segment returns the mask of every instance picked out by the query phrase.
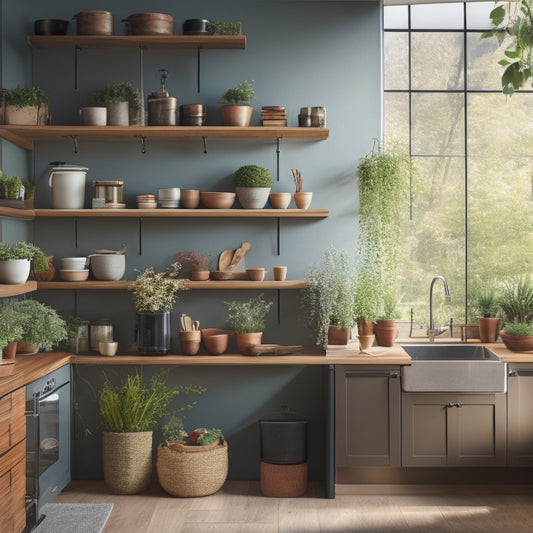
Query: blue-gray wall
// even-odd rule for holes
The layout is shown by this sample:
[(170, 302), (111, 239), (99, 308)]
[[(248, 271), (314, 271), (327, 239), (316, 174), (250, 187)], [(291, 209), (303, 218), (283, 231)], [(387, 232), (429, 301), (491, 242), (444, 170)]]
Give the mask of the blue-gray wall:
[[(288, 279), (301, 279), (331, 244), (355, 254), (358, 204), (356, 166), (359, 158), (368, 152), (381, 130), (381, 10), (378, 2), (325, 1), (199, 1), (192, 3), (160, 0), (150, 5), (150, 10), (171, 13), (176, 20), (176, 33), (181, 33), (182, 20), (201, 17), (217, 20), (240, 20), (248, 43), (245, 51), (208, 50), (201, 53), (201, 93), (196, 92), (196, 52), (146, 52), (144, 67), (145, 95), (159, 88), (159, 68), (169, 69), (168, 91), (181, 103), (207, 103), (208, 125), (220, 124), (217, 101), (227, 89), (246, 79), (255, 81), (256, 99), (252, 125), (259, 125), (261, 105), (286, 105), (290, 125), (296, 125), (300, 106), (325, 105), (330, 136), (326, 141), (281, 141), (280, 180), (274, 184), (273, 191), (294, 191), (289, 169), (298, 168), (303, 173), (305, 189), (314, 192), (312, 207), (330, 209), (330, 218), (323, 220), (281, 220), (281, 256), (276, 256), (276, 220), (230, 219), (145, 219), (140, 230), (138, 219), (85, 219), (75, 220), (38, 219), (32, 224), (20, 223), (46, 253), (59, 257), (88, 254), (98, 248), (118, 248), (123, 242), (128, 245), (126, 278), (133, 279), (135, 269), (166, 268), (181, 250), (210, 254), (215, 269), (217, 255), (225, 249), (238, 247), (245, 240), (253, 244), (246, 256), (246, 265), (267, 267), (271, 280), (271, 266), (288, 265)], [(36, 207), (51, 207), (51, 195), (47, 183), (48, 163), (57, 160), (89, 166), (88, 179), (125, 179), (125, 201), (133, 208), (136, 193), (157, 193), (157, 188), (175, 186), (205, 190), (233, 190), (232, 173), (243, 164), (259, 164), (276, 172), (276, 142), (261, 140), (208, 140), (208, 154), (197, 141), (148, 141), (147, 154), (142, 154), (138, 140), (126, 141), (79, 141), (79, 153), (74, 155), (71, 141), (37, 142), (32, 157), (2, 141), (2, 164), (7, 172), (30, 173), (37, 180)], [(2, 86), (38, 85), (50, 95), (54, 124), (78, 124), (78, 108), (87, 104), (89, 92), (112, 82), (125, 79), (139, 85), (139, 54), (134, 51), (82, 51), (79, 56), (79, 90), (74, 90), (74, 55), (72, 51), (31, 51), (25, 40), (37, 18), (70, 18), (89, 6), (83, 1), (2, 1)], [(213, 389), (230, 398), (231, 409), (217, 412), (218, 425), (225, 426), (228, 439), (241, 433), (268, 410), (279, 408), (278, 389), (286, 390), (283, 402), (296, 406), (322, 430), (322, 418), (313, 402), (301, 402), (302, 395), (321, 398), (324, 392), (318, 369), (211, 369), (187, 369), (185, 374), (209, 383)], [(67, 315), (75, 313), (89, 319), (110, 318), (113, 322), (122, 351), (133, 343), (134, 310), (130, 294), (119, 291), (41, 291), (35, 296)], [(299, 319), (298, 291), (266, 291), (264, 296), (276, 302), (270, 315), (263, 342), (311, 344), (312, 336)], [(177, 318), (182, 311), (201, 321), (202, 327), (225, 327), (225, 300), (251, 298), (257, 291), (191, 291), (181, 294), (173, 316), (173, 329), (177, 331)], [(124, 34), (122, 17), (146, 10), (146, 3), (107, 0), (103, 5), (91, 4), (90, 9), (108, 9), (115, 14), (115, 34)], [(261, 379), (268, 375), (251, 408), (242, 394), (243, 380)], [(256, 450), (242, 457), (243, 464), (231, 471), (236, 477), (254, 476)], [(3, 230), (1, 240), (10, 241), (20, 230)], [(321, 476), (321, 464), (312, 470), (315, 476)], [(86, 206), (90, 206), (91, 189), (88, 185)], [(296, 386), (286, 387), (286, 379), (294, 380)], [(281, 298), (279, 322), (277, 310), (277, 298)], [(252, 386), (245, 396), (256, 394)], [(72, 21), (70, 33), (76, 32)]]

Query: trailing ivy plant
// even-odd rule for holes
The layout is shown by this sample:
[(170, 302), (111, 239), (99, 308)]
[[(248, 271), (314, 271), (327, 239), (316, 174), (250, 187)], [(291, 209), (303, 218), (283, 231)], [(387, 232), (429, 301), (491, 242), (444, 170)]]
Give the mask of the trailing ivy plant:
[(312, 268), (306, 279), (306, 287), (302, 293), (301, 298), (302, 315), (309, 328), (314, 332), (316, 344), (326, 347), (328, 338), (328, 329), (330, 325), (351, 328), (355, 325), (354, 308), (354, 302), (356, 279), (355, 266), (344, 250), (338, 250), (332, 247), (325, 251), (319, 264)]
[(517, 90), (523, 87), (532, 75), (533, 18), (533, 0), (522, 0), (520, 1), (510, 1), (497, 5), (489, 14), (492, 24), (491, 30), (482, 34), (480, 38), (489, 38), (496, 37), (499, 45), (502, 49), (505, 57), (497, 63), (504, 68), (501, 79), (503, 93), (510, 96)]
[(406, 155), (393, 151), (384, 151), (376, 144), (371, 153), (361, 159), (358, 166), (360, 207), (359, 216), (359, 265), (355, 307), (357, 318), (383, 318), (393, 313), (389, 302), (397, 300), (398, 261), (401, 244), (400, 236), (402, 217), (408, 204), (408, 182), (413, 169), (411, 161)]

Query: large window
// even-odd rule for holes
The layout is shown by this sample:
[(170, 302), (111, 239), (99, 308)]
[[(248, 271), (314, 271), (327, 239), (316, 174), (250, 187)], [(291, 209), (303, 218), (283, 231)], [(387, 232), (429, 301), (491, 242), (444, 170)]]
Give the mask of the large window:
[(422, 330), (428, 326), (429, 284), (435, 275), (442, 274), (449, 283), (452, 299), (446, 303), (441, 286), (435, 289), (435, 326), (445, 325), (452, 316), (455, 323), (473, 322), (475, 317), (468, 316), (467, 298), (476, 283), (532, 273), (533, 251), (533, 205), (532, 200), (533, 138), (533, 90), (520, 91), (508, 99), (501, 92), (499, 59), (500, 53), (495, 39), (480, 39), (481, 33), (490, 27), (489, 13), (494, 7), (494, 2), (463, 3), (385, 7), (384, 66), (384, 129), (386, 145), (400, 144), (409, 151), (418, 170), (411, 184), (411, 204), (404, 230), (404, 254), (402, 259), (400, 307), (404, 318), (409, 319)]

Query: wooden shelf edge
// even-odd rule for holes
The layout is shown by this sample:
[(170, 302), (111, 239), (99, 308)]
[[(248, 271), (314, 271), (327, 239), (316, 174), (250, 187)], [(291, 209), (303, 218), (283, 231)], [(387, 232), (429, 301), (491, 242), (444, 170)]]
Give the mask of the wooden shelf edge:
[(33, 220), (35, 216), (35, 212), (34, 209), (22, 209), (4, 206), (0, 206), (0, 217), (5, 217), (13, 219), (28, 220)]
[(10, 285), (6, 284), (0, 284), (0, 298), (20, 295), (35, 291), (38, 289), (38, 285), (36, 281), (28, 281), (23, 284)]
[(231, 209), (186, 209), (182, 208), (176, 209), (138, 209), (134, 208), (126, 209), (104, 209), (35, 209), (30, 213), (36, 217), (60, 218), (73, 217), (98, 218), (102, 217), (119, 218), (134, 218), (138, 217), (147, 218), (231, 218), (327, 218), (329, 214), (329, 209), (243, 209), (239, 208)]
[[(246, 280), (229, 280), (217, 281), (213, 280), (203, 281), (187, 281), (187, 287), (192, 290), (246, 289), (259, 289), (263, 290), (274, 289), (300, 289), (305, 288), (306, 284), (304, 280), (266, 281), (259, 282)], [(90, 280), (81, 282), (55, 281), (39, 281), (36, 285), (36, 289), (41, 290), (128, 290), (132, 282), (127, 280), (119, 281), (98, 281)]]

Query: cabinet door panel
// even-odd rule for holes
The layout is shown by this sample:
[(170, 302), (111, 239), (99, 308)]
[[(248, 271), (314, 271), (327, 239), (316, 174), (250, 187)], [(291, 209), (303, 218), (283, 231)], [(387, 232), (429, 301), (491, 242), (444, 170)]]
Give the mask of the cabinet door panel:
[(533, 466), (533, 410), (531, 406), (533, 405), (533, 369), (533, 365), (528, 365), (524, 370), (518, 369), (518, 373), (511, 372), (508, 382), (508, 466)]

